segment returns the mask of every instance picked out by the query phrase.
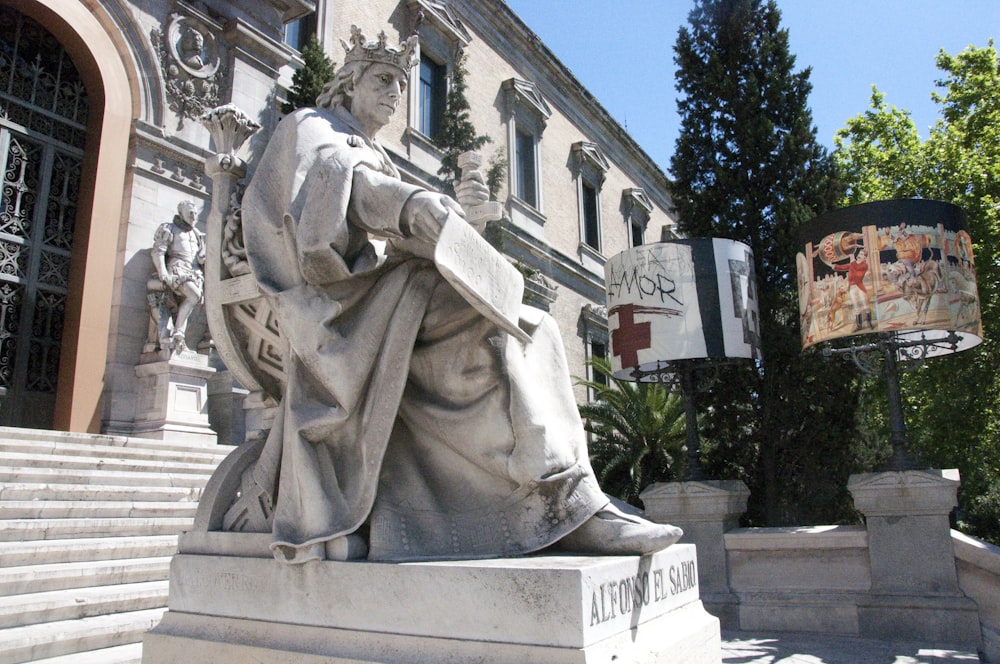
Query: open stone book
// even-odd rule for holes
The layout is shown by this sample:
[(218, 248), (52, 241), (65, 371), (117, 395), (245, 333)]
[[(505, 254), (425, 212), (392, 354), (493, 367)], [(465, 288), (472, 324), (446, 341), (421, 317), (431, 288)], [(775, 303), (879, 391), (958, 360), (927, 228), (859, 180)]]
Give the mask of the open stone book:
[(441, 273), (456, 290), (477, 310), (504, 330), (526, 344), (530, 338), (518, 325), (524, 282), (520, 272), (476, 232), (472, 226), (457, 215), (449, 215), (443, 227), (435, 248), (434, 261)]

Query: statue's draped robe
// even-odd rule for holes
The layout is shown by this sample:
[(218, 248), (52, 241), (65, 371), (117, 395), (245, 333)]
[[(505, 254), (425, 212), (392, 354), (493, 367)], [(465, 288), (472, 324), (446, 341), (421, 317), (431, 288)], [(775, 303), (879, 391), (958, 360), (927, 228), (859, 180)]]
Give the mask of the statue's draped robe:
[[(299, 109), (279, 123), (244, 197), (242, 209), (246, 250), (254, 274), (275, 312), (284, 339), (287, 386), (267, 446), (281, 446), (272, 549), (276, 557), (294, 562), (321, 558), (327, 542), (369, 524), (369, 559), (472, 558), (526, 553), (546, 547), (577, 527), (607, 503), (591, 470), (558, 330), (550, 317), (535, 309), (523, 307), (520, 324), (532, 337), (526, 345), (510, 337), (477, 312), (443, 279), (432, 262), (399, 248), (415, 241), (399, 217), (405, 203), (420, 188), (402, 182), (383, 149), (366, 137), (347, 110)], [(378, 254), (368, 234), (389, 239), (388, 256)]]

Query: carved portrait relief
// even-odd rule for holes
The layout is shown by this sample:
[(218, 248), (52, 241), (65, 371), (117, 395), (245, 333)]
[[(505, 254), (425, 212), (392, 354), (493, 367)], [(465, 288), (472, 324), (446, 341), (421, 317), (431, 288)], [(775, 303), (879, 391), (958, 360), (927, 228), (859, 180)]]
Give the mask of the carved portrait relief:
[(165, 30), (153, 29), (151, 39), (159, 54), (169, 107), (180, 115), (180, 126), (184, 126), (184, 119), (196, 119), (219, 103), (219, 90), (224, 68), (222, 64), (219, 44), (213, 31), (196, 18), (174, 13), (170, 17)]

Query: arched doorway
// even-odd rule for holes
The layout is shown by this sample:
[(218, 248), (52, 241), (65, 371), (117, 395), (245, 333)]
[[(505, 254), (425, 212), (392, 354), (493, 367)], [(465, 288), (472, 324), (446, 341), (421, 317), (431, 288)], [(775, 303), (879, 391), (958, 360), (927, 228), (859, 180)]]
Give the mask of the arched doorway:
[(0, 425), (50, 428), (53, 423), (74, 233), (89, 109), (87, 89), (76, 67), (60, 42), (38, 22), (9, 7), (0, 6)]

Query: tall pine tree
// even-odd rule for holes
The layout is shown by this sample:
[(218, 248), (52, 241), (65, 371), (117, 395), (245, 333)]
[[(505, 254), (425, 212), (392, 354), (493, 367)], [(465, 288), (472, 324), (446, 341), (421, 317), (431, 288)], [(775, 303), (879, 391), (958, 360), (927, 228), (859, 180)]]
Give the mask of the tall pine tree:
[(288, 100), (282, 104), (282, 113), (287, 114), (299, 108), (315, 106), (317, 98), (326, 82), (333, 78), (336, 71), (334, 62), (327, 56), (318, 42), (315, 35), (311, 35), (301, 53), (304, 65), (293, 74), (292, 86), (289, 91)]
[(681, 231), (689, 237), (724, 237), (744, 242), (752, 248), (759, 296), (762, 361), (730, 366), (699, 401), (705, 412), (705, 457), (710, 475), (743, 479), (751, 487), (750, 522), (762, 525), (786, 525), (849, 520), (853, 515), (846, 489), (848, 475), (857, 468), (854, 460), (856, 387), (854, 371), (843, 363), (824, 360), (813, 353), (801, 353), (796, 287), (795, 255), (799, 225), (836, 204), (839, 192), (834, 169), (826, 150), (817, 142), (808, 103), (810, 69), (795, 71), (795, 58), (789, 51), (787, 30), (780, 28), (780, 14), (773, 0), (697, 0), (686, 27), (681, 28), (674, 48), (682, 130), (670, 165), (674, 179), (669, 187)]
[(467, 72), (465, 64), (467, 56), (462, 55), (456, 59), (453, 69), (441, 126), (441, 132), (437, 142), (444, 152), (438, 173), (449, 183), (460, 176), (460, 170), (458, 166), (458, 157), (465, 152), (479, 149), (492, 140), (487, 136), (478, 134), (470, 118), (470, 106), (466, 96), (467, 84), (465, 79)]

